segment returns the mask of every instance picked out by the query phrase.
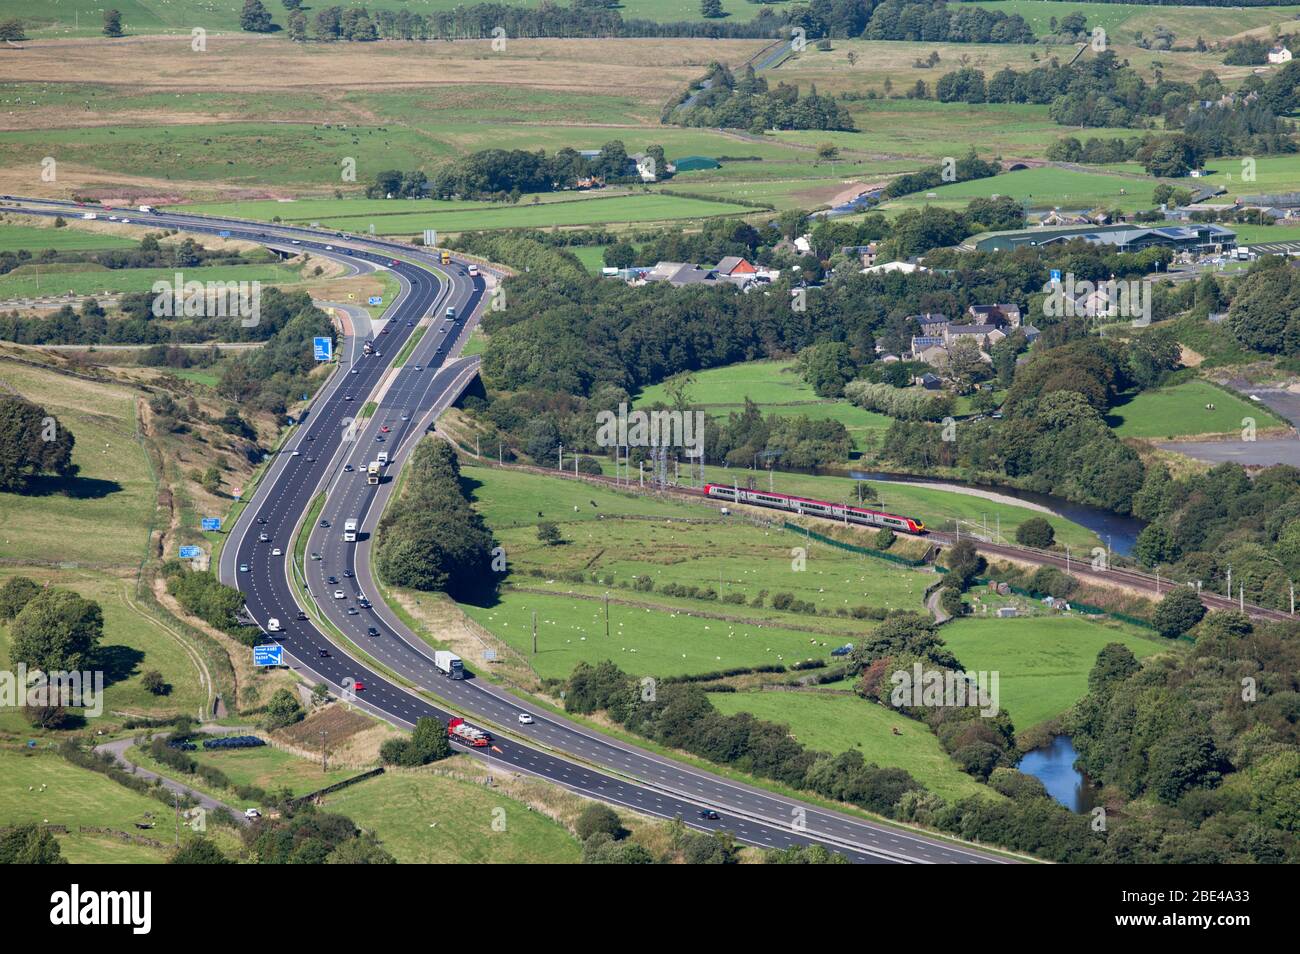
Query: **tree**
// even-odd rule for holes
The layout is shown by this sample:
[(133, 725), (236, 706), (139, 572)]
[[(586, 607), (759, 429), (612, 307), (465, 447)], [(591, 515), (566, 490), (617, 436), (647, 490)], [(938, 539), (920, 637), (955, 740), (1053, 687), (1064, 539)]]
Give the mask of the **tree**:
[(103, 631), (103, 614), (98, 603), (83, 598), (77, 593), (59, 588), (50, 588), (33, 597), (16, 617), (11, 627), (12, 643), (10, 654), (11, 662), (23, 662), (31, 669), (46, 672), (79, 670), (97, 646)]
[(161, 672), (157, 670), (149, 670), (142, 674), (141, 679), (142, 686), (146, 691), (159, 696), (167, 694), (169, 688)]
[(13, 576), (0, 587), (0, 621), (6, 622), (15, 618), (33, 597), (41, 592), (41, 586), (26, 576)]
[(247, 32), (270, 33), (276, 28), (270, 14), (260, 0), (245, 0), (240, 17), (241, 29)]
[(539, 541), (549, 546), (554, 546), (563, 542), (563, 538), (560, 529), (554, 522), (545, 521), (537, 524), (537, 534)]
[(346, 841), (339, 845), (331, 852), (326, 860), (326, 864), (397, 864), (396, 860), (371, 834), (365, 834)]
[(721, 0), (701, 0), (700, 10), (703, 18), (713, 19), (725, 17), (725, 13), (722, 6)]
[(599, 833), (607, 835), (613, 840), (618, 840), (627, 834), (619, 816), (612, 808), (602, 803), (592, 803), (585, 808), (575, 823), (575, 831), (579, 839), (585, 841)]
[(4, 41), (13, 42), (27, 39), (22, 21), (16, 18), (10, 18), (0, 22), (0, 41)]
[(123, 36), (122, 24), (120, 11), (113, 9), (106, 9), (103, 15), (103, 25), (102, 32), (105, 36), (114, 38)]
[(1021, 545), (1038, 549), (1048, 549), (1054, 544), (1054, 529), (1051, 523), (1043, 517), (1034, 517), (1025, 521), (1018, 526), (1015, 533), (1015, 540)]
[(217, 845), (207, 838), (200, 837), (191, 840), (173, 851), (167, 860), (169, 864), (193, 865), (198, 864), (210, 865), (235, 863), (221, 852)]
[(818, 145), (816, 151), (818, 158), (824, 161), (833, 161), (839, 158), (839, 149), (837, 145), (831, 142), (825, 142)]
[(1175, 638), (1184, 635), (1204, 617), (1206, 610), (1195, 590), (1186, 586), (1173, 588), (1158, 604), (1153, 617), (1153, 623), (1158, 631), (1167, 638)]
[(604, 264), (608, 267), (622, 269), (631, 267), (635, 263), (636, 252), (634, 247), (626, 241), (612, 244), (604, 248), (603, 257)]
[(293, 692), (286, 688), (282, 688), (273, 694), (267, 706), (267, 714), (263, 724), (267, 730), (272, 730), (292, 724), (302, 719), (303, 711)]
[(843, 396), (845, 385), (852, 380), (857, 372), (857, 365), (853, 359), (848, 345), (842, 342), (830, 342), (805, 349), (798, 354), (798, 363), (802, 376), (818, 396), (836, 398)]
[(305, 42), (307, 38), (307, 24), (305, 16), (300, 10), (294, 10), (287, 19), (287, 28), (288, 34), (291, 40), (297, 42)]
[(0, 396), (0, 491), (23, 492), (30, 478), (40, 474), (52, 472), (64, 477), (71, 476), (77, 471), (71, 457), (75, 439), (71, 432), (41, 407), (21, 398), (6, 394)]

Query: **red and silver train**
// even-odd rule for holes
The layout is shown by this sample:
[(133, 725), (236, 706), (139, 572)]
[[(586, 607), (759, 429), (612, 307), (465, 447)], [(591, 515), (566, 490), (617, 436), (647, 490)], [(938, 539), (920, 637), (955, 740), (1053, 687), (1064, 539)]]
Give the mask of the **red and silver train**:
[(887, 527), (895, 531), (923, 535), (926, 531), (925, 523), (915, 519), (875, 510), (772, 492), (743, 489), (736, 487), (709, 483), (703, 489), (707, 496), (750, 505), (778, 509), (799, 514), (805, 514), (876, 527)]

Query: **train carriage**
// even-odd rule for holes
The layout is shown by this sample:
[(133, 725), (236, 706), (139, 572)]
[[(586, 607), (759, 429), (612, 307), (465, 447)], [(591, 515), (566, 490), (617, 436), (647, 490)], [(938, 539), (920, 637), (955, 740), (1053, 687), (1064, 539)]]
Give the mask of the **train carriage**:
[(926, 532), (925, 524), (913, 518), (865, 508), (767, 491), (760, 491), (710, 483), (705, 486), (705, 495), (737, 503), (783, 510), (791, 513), (812, 515), (867, 526), (887, 528), (900, 532), (919, 535)]

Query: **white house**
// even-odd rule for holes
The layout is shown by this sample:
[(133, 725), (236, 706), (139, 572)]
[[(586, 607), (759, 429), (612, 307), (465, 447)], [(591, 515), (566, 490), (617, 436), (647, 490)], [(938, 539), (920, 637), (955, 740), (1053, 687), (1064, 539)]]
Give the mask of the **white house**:
[(1269, 50), (1267, 56), (1269, 64), (1283, 64), (1289, 61), (1293, 58), (1290, 50), (1283, 46), (1275, 46)]

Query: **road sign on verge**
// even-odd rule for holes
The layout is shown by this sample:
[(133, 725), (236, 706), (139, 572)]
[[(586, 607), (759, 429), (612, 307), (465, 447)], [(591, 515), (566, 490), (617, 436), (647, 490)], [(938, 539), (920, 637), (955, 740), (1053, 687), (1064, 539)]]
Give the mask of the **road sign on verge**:
[(370, 296), (368, 299), (368, 305), (374, 306), (381, 305), (383, 300), (381, 296)]
[(428, 247), (436, 246), (437, 242), (437, 234), (436, 230), (430, 229), (425, 229), (423, 237), (423, 244)]
[(1050, 281), (1055, 284), (1060, 284), (1062, 280), (1062, 271), (1059, 269), (1050, 269)]
[(485, 649), (483, 652), (483, 659), (487, 662), (491, 662), (496, 660), (497, 654), (494, 649)]
[(283, 646), (276, 644), (268, 644), (266, 645), (258, 645), (253, 647), (253, 657), (254, 665), (261, 667), (283, 665)]
[(179, 559), (196, 559), (201, 557), (203, 552), (201, 547), (197, 546), (181, 546), (179, 549)]
[(201, 523), (202, 529), (205, 531), (220, 531), (221, 527), (221, 518), (202, 518)]
[(332, 339), (325, 336), (313, 337), (313, 343), (314, 359), (317, 361), (328, 361), (332, 360)]

